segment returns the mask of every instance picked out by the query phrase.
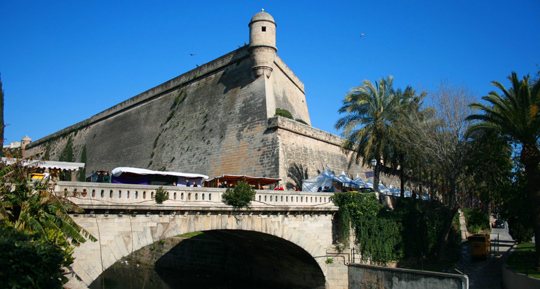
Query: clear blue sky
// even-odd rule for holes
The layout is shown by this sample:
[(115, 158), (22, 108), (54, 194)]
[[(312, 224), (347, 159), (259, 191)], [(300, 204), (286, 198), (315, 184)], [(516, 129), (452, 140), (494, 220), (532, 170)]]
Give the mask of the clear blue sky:
[(535, 74), (540, 68), (540, 0), (448, 1), (199, 1), (52, 1), (0, 0), (0, 70), (5, 92), (6, 143), (19, 140), (26, 134), (35, 140), (89, 117), (115, 104), (233, 50), (249, 41), (248, 24), (251, 16), (263, 8), (274, 16), (278, 25), (277, 36), (278, 54), (305, 84), (308, 104), (313, 126), (335, 133), (333, 126), (339, 117), (337, 112), (345, 93), (365, 79), (376, 80), (392, 74), (398, 87), (411, 85), (418, 90), (434, 91), (442, 82), (468, 88), (477, 98), (493, 90), (489, 82), (496, 80), (504, 82), (512, 70), (522, 74)]

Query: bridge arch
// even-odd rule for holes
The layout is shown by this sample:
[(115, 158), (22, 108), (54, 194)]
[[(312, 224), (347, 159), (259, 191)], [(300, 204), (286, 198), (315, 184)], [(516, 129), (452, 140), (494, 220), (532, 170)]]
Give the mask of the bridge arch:
[(104, 289), (103, 284), (152, 284), (158, 288), (174, 288), (178, 287), (187, 288), (205, 288), (220, 287), (224, 284), (233, 288), (325, 288), (325, 277), (321, 267), (311, 255), (298, 246), (284, 239), (258, 232), (241, 230), (214, 230), (201, 232), (186, 239), (182, 236), (165, 239), (143, 248), (116, 263), (100, 275), (91, 285), (90, 289)]
[(207, 231), (227, 231), (254, 232), (273, 236), (291, 243), (305, 251), (318, 265), (325, 279), (328, 281), (329, 267), (326, 261), (328, 257), (328, 252), (332, 247), (332, 213), (298, 213), (256, 212), (252, 213), (228, 212), (204, 212), (188, 211), (181, 213), (174, 212), (167, 214), (152, 213), (138, 214), (91, 214), (74, 216), (75, 221), (98, 238), (98, 242), (86, 242), (76, 249), (74, 253), (75, 260), (73, 269), (78, 278), (72, 278), (70, 288), (86, 288), (103, 272), (109, 267), (122, 258), (136, 251), (157, 241), (192, 232)]

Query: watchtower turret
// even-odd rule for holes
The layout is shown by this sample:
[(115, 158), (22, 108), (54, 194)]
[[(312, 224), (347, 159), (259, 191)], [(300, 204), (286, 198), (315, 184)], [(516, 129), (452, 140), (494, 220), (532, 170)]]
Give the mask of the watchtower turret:
[(253, 16), (249, 24), (250, 30), (250, 42), (249, 46), (253, 62), (253, 70), (256, 76), (264, 75), (269, 77), (272, 71), (272, 65), (277, 51), (276, 44), (276, 25), (273, 17), (268, 13), (263, 10)]

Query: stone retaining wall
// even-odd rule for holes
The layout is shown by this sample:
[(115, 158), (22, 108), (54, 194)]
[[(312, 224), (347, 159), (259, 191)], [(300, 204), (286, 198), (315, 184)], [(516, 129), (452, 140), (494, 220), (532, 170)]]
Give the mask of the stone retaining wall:
[(396, 268), (390, 268), (356, 264), (349, 265), (349, 266), (349, 288), (353, 289), (360, 288), (398, 289), (423, 289), (427, 288), (448, 289), (468, 289), (469, 285), (468, 276), (462, 275), (408, 269)]

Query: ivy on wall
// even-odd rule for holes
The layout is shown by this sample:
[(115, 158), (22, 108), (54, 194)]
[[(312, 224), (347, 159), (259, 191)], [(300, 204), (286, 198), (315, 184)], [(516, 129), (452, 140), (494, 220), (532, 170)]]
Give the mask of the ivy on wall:
[[(378, 264), (385, 264), (392, 261), (415, 260), (422, 260), (429, 258), (438, 257), (441, 240), (445, 240), (448, 226), (451, 225), (454, 212), (436, 201), (428, 202), (410, 199), (399, 199), (394, 210), (390, 210), (379, 203), (374, 193), (343, 192), (333, 195), (333, 201), (339, 208), (337, 219), (338, 240), (346, 245), (351, 227), (355, 229), (357, 243), (363, 260)], [(454, 238), (450, 238), (451, 242), (456, 242)], [(458, 236), (457, 231), (453, 235)]]

